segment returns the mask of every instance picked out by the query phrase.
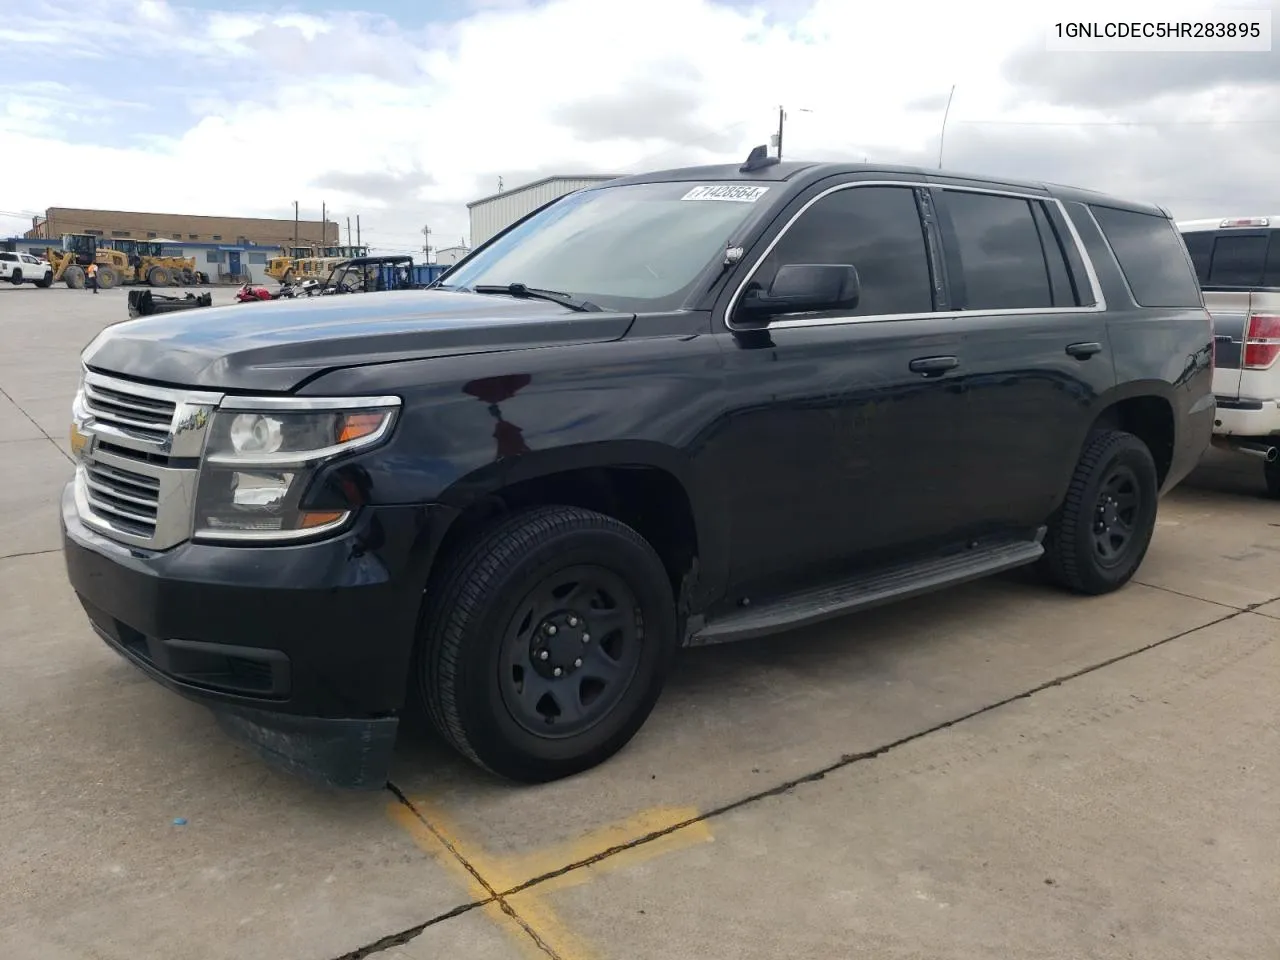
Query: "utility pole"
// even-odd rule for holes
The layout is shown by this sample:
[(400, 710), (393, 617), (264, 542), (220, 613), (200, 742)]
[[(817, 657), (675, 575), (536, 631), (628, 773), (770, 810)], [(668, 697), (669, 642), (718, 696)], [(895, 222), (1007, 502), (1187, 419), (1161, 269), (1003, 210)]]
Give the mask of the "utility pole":
[(422, 233), (424, 237), (424, 244), (423, 248), (424, 262), (430, 264), (430, 253), (431, 249), (430, 244), (430, 236), (432, 232), (428, 224), (422, 228)]
[(295, 220), (294, 243), (295, 247), (299, 245), (299, 206), (298, 201), (295, 200), (294, 204), (295, 208)]
[(360, 230), (360, 217), (361, 216), (357, 215), (356, 222), (356, 245), (361, 246), (362, 244)]
[(351, 246), (351, 221), (349, 215), (346, 219), (347, 243), (348, 246)]
[[(781, 104), (778, 109), (778, 125), (777, 132), (774, 137), (777, 149), (777, 156), (780, 161), (782, 159), (783, 139), (784, 125), (787, 115), (783, 106)], [(810, 113), (814, 111), (808, 108), (795, 108), (800, 112)]]
[(327, 205), (322, 200), (322, 217), (321, 246), (327, 246), (328, 242), (327, 231)]

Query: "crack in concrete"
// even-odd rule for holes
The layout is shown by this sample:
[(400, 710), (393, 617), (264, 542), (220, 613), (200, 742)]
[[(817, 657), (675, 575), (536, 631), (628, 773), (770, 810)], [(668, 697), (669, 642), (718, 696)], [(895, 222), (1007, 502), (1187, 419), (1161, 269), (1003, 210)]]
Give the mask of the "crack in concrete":
[(552, 960), (561, 960), (558, 954), (518, 912), (493, 887), (475, 866), (458, 850), (456, 845), (445, 836), (426, 818), (394, 783), (388, 781), (386, 787), (427, 829), (440, 844), (449, 852), (488, 895), (485, 899), (474, 901), (432, 919), (422, 924), (397, 933), (337, 958), (335, 960), (362, 960), (374, 953), (407, 943), (435, 924), (455, 917), (470, 910), (494, 903), (509, 918), (520, 927), (536, 946)]
[(0, 387), (0, 396), (9, 401), (40, 433), (45, 439), (55, 446), (59, 453), (71, 463), (75, 465), (75, 459), (60, 447), (53, 438), (26, 410), (5, 391), (3, 387)]
[(61, 552), (61, 548), (49, 548), (51, 549), (22, 552), (4, 555), (0, 555), (0, 561), (19, 558), (38, 556)]
[(1189, 599), (1224, 607), (1242, 612), (1248, 612), (1249, 607), (1238, 607), (1233, 604), (1209, 599), (1193, 595), (1167, 587), (1156, 584), (1135, 580), (1131, 581), (1136, 585), (1158, 590)]
[(495, 902), (530, 935), (534, 942), (554, 960), (560, 959), (506, 903), (506, 898), (629, 850), (660, 839), (698, 823), (720, 817), (756, 802), (788, 793), (801, 786), (823, 780), (827, 775), (861, 762), (875, 759), (919, 740), (1137, 656), (1198, 632), (1227, 622), (1274, 601), (1279, 597), (1240, 608), (1218, 603), (1232, 612), (1202, 624), (1064, 674), (946, 721), (941, 722), (867, 751), (842, 755), (839, 760), (809, 773), (712, 809), (702, 814), (610, 847), (591, 856), (534, 877), (506, 890), (496, 891), (478, 872), (419, 812), (393, 783), (386, 786), (411, 811), (491, 895), (486, 899), (475, 901), (400, 934), (368, 946), (334, 960), (362, 960), (373, 953), (407, 942), (430, 926), (476, 908)]

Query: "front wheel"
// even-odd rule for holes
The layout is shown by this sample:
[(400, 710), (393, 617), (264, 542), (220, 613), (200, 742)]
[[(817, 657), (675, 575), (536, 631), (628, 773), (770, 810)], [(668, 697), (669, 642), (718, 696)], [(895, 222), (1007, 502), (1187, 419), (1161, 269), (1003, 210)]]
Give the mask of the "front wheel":
[(672, 586), (658, 554), (637, 532), (608, 516), (574, 507), (544, 507), (521, 512), (502, 520), (454, 554), (426, 597), (416, 673), (431, 722), (460, 753), (500, 776), (523, 782), (546, 782), (596, 766), (622, 748), (640, 728), (657, 701), (678, 642)]
[(53, 279), (51, 274), (47, 274), (40, 279), (35, 281), (35, 285), (40, 288), (48, 288), (52, 285)]
[(1146, 555), (1154, 530), (1159, 495), (1158, 473), (1148, 447), (1135, 435), (1113, 429), (1091, 436), (1077, 465), (1062, 507), (1050, 522), (1042, 565), (1050, 580), (1079, 594), (1100, 595), (1119, 589), (1131, 579)]

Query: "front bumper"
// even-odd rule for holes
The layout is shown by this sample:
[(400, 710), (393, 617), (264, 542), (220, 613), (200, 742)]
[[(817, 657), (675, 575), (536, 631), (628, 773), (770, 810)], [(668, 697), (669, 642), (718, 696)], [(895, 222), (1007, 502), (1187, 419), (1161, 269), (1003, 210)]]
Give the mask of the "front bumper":
[(161, 553), (122, 545), (86, 528), (77, 515), (71, 483), (62, 496), (63, 551), (69, 580), (96, 631), (112, 648), (166, 687), (212, 708), (225, 730), (254, 746), (268, 761), (326, 784), (377, 789), (385, 783), (405, 693), (422, 590), (440, 530), (433, 511), (422, 507), (365, 508), (354, 527), (342, 536), (313, 543), (273, 547), (217, 546), (187, 542)]

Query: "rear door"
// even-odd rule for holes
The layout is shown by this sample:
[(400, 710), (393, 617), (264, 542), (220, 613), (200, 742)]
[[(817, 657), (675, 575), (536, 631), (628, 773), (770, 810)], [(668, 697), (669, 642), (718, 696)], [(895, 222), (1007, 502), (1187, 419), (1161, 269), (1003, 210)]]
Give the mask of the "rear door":
[(1191, 254), (1204, 295), (1205, 304), (1214, 319), (1215, 351), (1214, 393), (1222, 407), (1254, 397), (1242, 395), (1248, 322), (1252, 314), (1280, 314), (1280, 229), (1255, 227), (1223, 227), (1215, 230), (1197, 230), (1185, 232), (1183, 237)]
[(971, 472), (953, 478), (955, 502), (966, 504), (976, 521), (1000, 527), (1030, 528), (1042, 524), (1064, 494), (1099, 397), (1115, 385), (1115, 373), (1103, 309), (1072, 231), (1058, 203), (1047, 196), (942, 183), (935, 189), (957, 327), (962, 333), (962, 379), (975, 447)]

